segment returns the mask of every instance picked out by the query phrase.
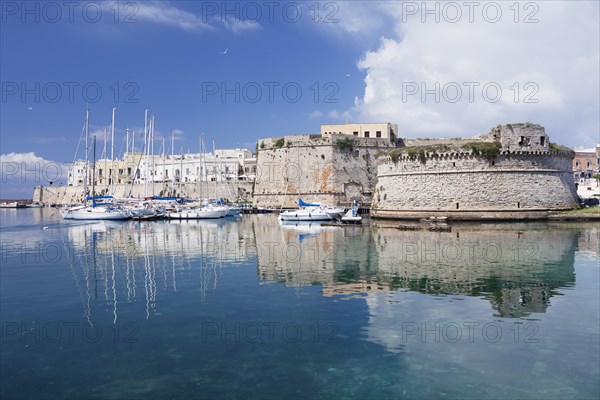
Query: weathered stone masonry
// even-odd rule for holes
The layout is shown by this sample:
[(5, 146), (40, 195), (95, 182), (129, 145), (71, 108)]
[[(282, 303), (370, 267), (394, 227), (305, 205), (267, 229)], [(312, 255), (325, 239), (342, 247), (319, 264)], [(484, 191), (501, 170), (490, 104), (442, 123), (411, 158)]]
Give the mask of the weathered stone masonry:
[(334, 135), (294, 135), (277, 138), (260, 139), (257, 144), (257, 175), (253, 195), (255, 207), (296, 207), (298, 197), (309, 202), (350, 206), (354, 198), (364, 204), (370, 204), (375, 186), (377, 169), (375, 155), (394, 146), (388, 139), (358, 138), (346, 135), (332, 134)]
[[(378, 180), (374, 197), (372, 213), (375, 217), (388, 218), (420, 218), (432, 216), (446, 216), (453, 219), (481, 219), (544, 218), (549, 210), (561, 210), (576, 208), (578, 203), (571, 170), (572, 151), (551, 146), (542, 126), (530, 124), (515, 124), (496, 127), (487, 135), (471, 139), (481, 143), (500, 142), (501, 146), (497, 156), (486, 156), (465, 146), (466, 140), (455, 141), (454, 146), (433, 146), (419, 155), (408, 151), (393, 155), (382, 155), (378, 161)], [(417, 142), (413, 141), (412, 145), (422, 145), (428, 141)]]

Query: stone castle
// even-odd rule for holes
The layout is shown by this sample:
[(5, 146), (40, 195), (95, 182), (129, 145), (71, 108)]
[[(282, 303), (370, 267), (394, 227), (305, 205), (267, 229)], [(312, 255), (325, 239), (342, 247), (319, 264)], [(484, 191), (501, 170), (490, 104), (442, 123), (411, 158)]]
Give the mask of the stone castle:
[(254, 205), (258, 207), (294, 207), (299, 197), (305, 201), (348, 206), (354, 199), (372, 208), (372, 216), (379, 218), (400, 218), (416, 219), (440, 215), (454, 219), (532, 219), (545, 218), (549, 211), (577, 208), (578, 202), (571, 167), (574, 152), (570, 149), (551, 143), (543, 127), (534, 123), (502, 125), (492, 129), (489, 133), (468, 138), (444, 139), (401, 139), (396, 136), (397, 126), (390, 124), (362, 124), (321, 125), (321, 135), (296, 135), (259, 140), (257, 147), (257, 175), (253, 193)]
[(567, 148), (551, 143), (542, 125), (528, 124), (507, 124), (494, 128), (487, 134), (467, 139), (433, 140), (408, 140), (405, 146), (380, 155), (378, 159), (377, 183), (372, 208), (372, 216), (383, 218), (419, 218), (435, 216), (442, 216), (454, 219), (532, 219), (545, 218), (549, 211), (572, 209), (579, 205), (571, 167), (574, 152)]

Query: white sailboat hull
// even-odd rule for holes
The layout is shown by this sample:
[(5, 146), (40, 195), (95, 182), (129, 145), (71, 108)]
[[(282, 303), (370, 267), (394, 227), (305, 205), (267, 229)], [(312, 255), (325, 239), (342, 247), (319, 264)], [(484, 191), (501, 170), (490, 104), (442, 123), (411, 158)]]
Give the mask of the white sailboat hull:
[(170, 212), (166, 214), (166, 217), (172, 219), (216, 219), (224, 217), (226, 213), (226, 211), (218, 209), (214, 210), (207, 209), (201, 208), (203, 209), (193, 209)]
[(297, 210), (285, 211), (279, 214), (279, 219), (282, 221), (330, 221), (332, 218), (328, 213), (320, 210), (314, 210), (301, 209)]
[(115, 210), (97, 207), (77, 207), (73, 209), (64, 209), (60, 210), (60, 213), (63, 217), (63, 219), (78, 220), (125, 220), (130, 218), (127, 212), (123, 210)]

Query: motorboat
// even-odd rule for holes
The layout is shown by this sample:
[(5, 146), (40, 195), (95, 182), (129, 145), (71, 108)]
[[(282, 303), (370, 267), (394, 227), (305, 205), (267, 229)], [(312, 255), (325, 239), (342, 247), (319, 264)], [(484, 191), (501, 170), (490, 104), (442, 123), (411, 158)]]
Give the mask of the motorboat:
[(347, 211), (343, 217), (341, 217), (341, 221), (344, 223), (353, 224), (358, 224), (362, 223), (362, 217), (358, 214), (358, 210), (359, 206), (357, 201), (354, 201), (353, 207), (349, 210)]
[(25, 204), (18, 202), (3, 202), (5, 203), (0, 203), (0, 208), (25, 208), (26, 206)]

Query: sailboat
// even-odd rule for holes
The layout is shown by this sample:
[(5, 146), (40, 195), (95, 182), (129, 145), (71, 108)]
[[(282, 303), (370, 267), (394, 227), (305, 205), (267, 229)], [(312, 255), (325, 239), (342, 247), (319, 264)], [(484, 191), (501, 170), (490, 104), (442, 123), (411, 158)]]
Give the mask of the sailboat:
[[(202, 204), (202, 170), (204, 166), (202, 161), (200, 168), (199, 179), (199, 188), (200, 198), (199, 202), (188, 205), (179, 205), (176, 210), (166, 213), (165, 216), (170, 219), (213, 219), (222, 218), (227, 215), (228, 209), (213, 203), (211, 204)], [(203, 140), (201, 137), (200, 142), (200, 149), (201, 155), (203, 150)]]
[(326, 211), (326, 209), (321, 207), (320, 204), (305, 203), (301, 198), (298, 201), (299, 208), (294, 210), (288, 210), (283, 212), (279, 214), (279, 221), (329, 221), (333, 219), (332, 215)]
[[(281, 221), (330, 221), (339, 218), (345, 211), (343, 208), (327, 206), (323, 206), (320, 204), (306, 203), (300, 198), (298, 198), (298, 208), (294, 210), (288, 210), (280, 213), (278, 219)], [(298, 174), (298, 193), (300, 193), (300, 174)], [(300, 153), (298, 150), (298, 165), (300, 165)]]
[[(112, 198), (112, 196), (89, 196), (87, 192), (88, 166), (88, 145), (89, 123), (89, 110), (86, 110), (86, 157), (84, 185), (84, 205), (61, 209), (60, 213), (63, 219), (82, 220), (124, 220), (129, 218), (129, 213), (120, 206), (116, 206), (111, 203), (97, 203), (95, 200)], [(96, 138), (94, 135), (94, 158), (92, 180), (92, 194), (95, 190), (95, 162)], [(88, 207), (87, 203), (88, 199), (92, 201), (92, 205)]]

